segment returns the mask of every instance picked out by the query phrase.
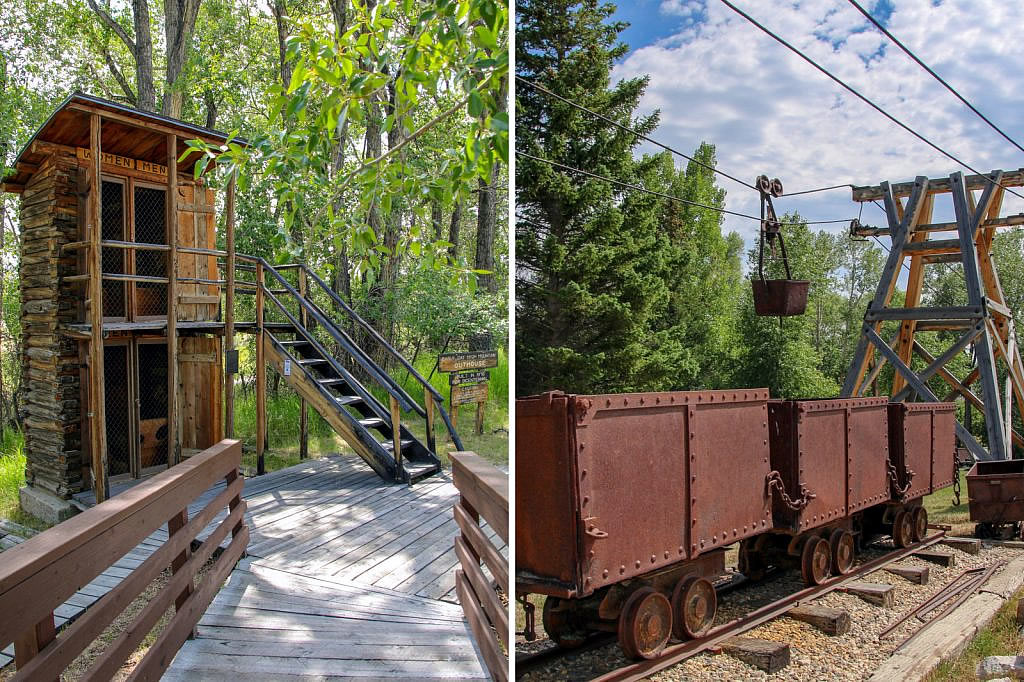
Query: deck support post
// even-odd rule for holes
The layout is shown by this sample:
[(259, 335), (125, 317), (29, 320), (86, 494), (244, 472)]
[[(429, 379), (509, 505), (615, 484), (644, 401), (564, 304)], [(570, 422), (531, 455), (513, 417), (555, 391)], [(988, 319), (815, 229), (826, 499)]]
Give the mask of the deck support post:
[(257, 475), (264, 475), (265, 469), (266, 423), (266, 375), (264, 351), (265, 341), (264, 318), (264, 274), (263, 265), (261, 261), (256, 264), (256, 377), (257, 465)]
[[(226, 241), (226, 283), (224, 319), (225, 323), (225, 356), (231, 356), (235, 352), (234, 329), (235, 260), (234, 224), (235, 220), (235, 195), (236, 173), (233, 172), (229, 180), (226, 192), (225, 221)], [(224, 379), (225, 413), (225, 437), (234, 438), (234, 394), (235, 372), (228, 372), (225, 366)]]
[(169, 249), (168, 256), (167, 313), (168, 391), (167, 397), (168, 413), (168, 465), (172, 466), (181, 462), (181, 446), (178, 391), (179, 381), (177, 319), (178, 233), (177, 206), (178, 200), (177, 173), (177, 135), (172, 133), (166, 137), (167, 158), (166, 231)]
[(396, 480), (400, 481), (404, 480), (401, 446), (401, 440), (400, 407), (397, 399), (394, 395), (390, 395), (390, 411), (395, 464), (395, 472)]
[(102, 262), (101, 242), (102, 238), (102, 174), (101, 119), (99, 114), (93, 113), (90, 117), (90, 149), (92, 160), (89, 170), (88, 221), (87, 225), (90, 248), (88, 263), (89, 285), (88, 317), (90, 325), (89, 356), (89, 378), (90, 450), (94, 492), (98, 504), (107, 498), (105, 402), (104, 369)]

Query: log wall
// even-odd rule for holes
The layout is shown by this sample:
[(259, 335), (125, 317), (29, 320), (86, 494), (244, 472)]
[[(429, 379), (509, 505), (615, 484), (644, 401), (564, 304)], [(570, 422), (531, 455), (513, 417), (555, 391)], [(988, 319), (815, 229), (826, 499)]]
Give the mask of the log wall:
[(25, 398), (22, 409), (25, 430), (26, 478), (28, 484), (65, 498), (83, 488), (81, 460), (81, 387), (78, 342), (60, 333), (62, 326), (76, 321), (79, 302), (73, 287), (59, 286), (61, 276), (76, 274), (78, 269), (73, 255), (61, 256), (60, 246), (77, 240), (79, 231), (79, 177), (78, 162), (73, 152), (59, 151), (47, 157), (28, 183), (21, 197), (21, 320), (25, 351), (22, 358)]

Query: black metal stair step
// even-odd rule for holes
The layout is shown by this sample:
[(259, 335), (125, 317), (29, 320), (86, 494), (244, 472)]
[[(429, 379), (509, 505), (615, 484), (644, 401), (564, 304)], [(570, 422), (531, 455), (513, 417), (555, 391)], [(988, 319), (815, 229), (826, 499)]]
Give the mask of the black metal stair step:
[(321, 384), (326, 386), (335, 384), (344, 383), (347, 381), (342, 378), (329, 378), (316, 380)]
[(283, 346), (290, 346), (309, 345), (310, 342), (305, 339), (298, 339), (294, 340), (290, 340), (278, 341)]
[(329, 362), (324, 359), (319, 359), (313, 358), (311, 359), (302, 359), (298, 360), (298, 364), (302, 365), (306, 365), (321, 364)]
[(427, 462), (403, 462), (403, 468), (407, 476), (411, 479), (415, 479), (434, 472), (439, 469), (438, 465)]
[(336, 403), (337, 403), (341, 406), (345, 406), (364, 402), (362, 398), (358, 396), (353, 395), (351, 396), (342, 396), (335, 398)]
[(378, 417), (372, 417), (370, 418), (360, 419), (359, 422), (362, 426), (369, 429), (373, 429), (384, 425), (385, 424), (384, 420)]
[[(381, 442), (380, 444), (385, 450), (390, 451), (394, 451), (394, 446), (393, 441), (389, 441)], [(414, 440), (410, 439), (401, 439), (401, 447), (403, 451), (414, 443)]]

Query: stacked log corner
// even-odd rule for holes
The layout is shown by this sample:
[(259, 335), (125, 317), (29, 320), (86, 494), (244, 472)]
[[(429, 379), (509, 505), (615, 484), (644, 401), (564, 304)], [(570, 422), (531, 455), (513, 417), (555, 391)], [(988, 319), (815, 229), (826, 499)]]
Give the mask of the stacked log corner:
[(77, 272), (75, 255), (64, 255), (60, 247), (78, 239), (80, 214), (78, 161), (72, 152), (56, 151), (41, 164), (21, 195), (21, 221), (22, 231), (19, 275), (21, 282), (21, 321), (25, 350), (21, 358), (25, 389), (22, 416), (24, 425), (27, 484), (63, 498), (83, 489), (82, 467), (81, 390), (79, 349), (77, 341), (59, 333), (63, 325), (76, 321), (79, 303), (72, 288), (59, 286), (60, 278)]

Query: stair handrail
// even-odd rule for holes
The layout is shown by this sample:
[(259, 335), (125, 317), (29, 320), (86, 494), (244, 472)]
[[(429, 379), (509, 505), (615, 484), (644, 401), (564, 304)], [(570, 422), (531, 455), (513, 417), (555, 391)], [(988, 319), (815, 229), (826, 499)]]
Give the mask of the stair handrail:
[[(312, 270), (304, 262), (301, 267), (305, 272), (328, 296), (333, 302), (354, 320), (388, 351), (423, 387), (425, 391), (430, 393), (438, 407), (443, 421), (456, 447), (460, 451), (464, 449), (462, 442), (457, 433), (449, 415), (444, 408), (444, 399), (441, 393), (430, 384), (401, 353), (396, 350), (380, 333), (367, 322)], [(416, 411), (425, 417), (425, 412)]]
[[(331, 321), (324, 316), (292, 287), (265, 259), (258, 257), (257, 261), (262, 265), (265, 272), (269, 272), (299, 304), (309, 312), (320, 325), (324, 327), (331, 336), (354, 357), (358, 357), (358, 353), (339, 332)], [(257, 283), (264, 291), (264, 295), (270, 298), (281, 310), (297, 330), (302, 330), (302, 333), (339, 373), (346, 377), (347, 382), (350, 376), (354, 382), (354, 377), (337, 362), (299, 321), (288, 312), (281, 301), (261, 282)], [(420, 406), (409, 398), (407, 393), (400, 389), (396, 391), (391, 385), (390, 376), (385, 380), (376, 364), (360, 362), (364, 369), (387, 390), (390, 395), (397, 400), (403, 410), (419, 412)], [(356, 386), (363, 388), (357, 381)]]
[(378, 368), (382, 376), (386, 377), (390, 385), (397, 391), (401, 392), (412, 406), (414, 411), (421, 416), (425, 417), (426, 413), (425, 409), (417, 403), (413, 397), (392, 377), (381, 369), (368, 353), (358, 345), (346, 331), (334, 323), (325, 311), (313, 301), (306, 299), (308, 303), (316, 309), (324, 319), (330, 321), (336, 331), (345, 337), (348, 341), (351, 347), (357, 351), (362, 361), (357, 360), (362, 367), (368, 364)]
[[(273, 294), (265, 291), (265, 296), (271, 300), (285, 315), (295, 325), (297, 330), (320, 352), (324, 355), (332, 368), (342, 376), (352, 389), (371, 409), (379, 417), (383, 419), (390, 419), (390, 415), (382, 404), (346, 369), (332, 356), (323, 347), (312, 335), (308, 330), (301, 326), (298, 322), (284, 306), (282, 302)], [(291, 351), (285, 351), (290, 355)]]

